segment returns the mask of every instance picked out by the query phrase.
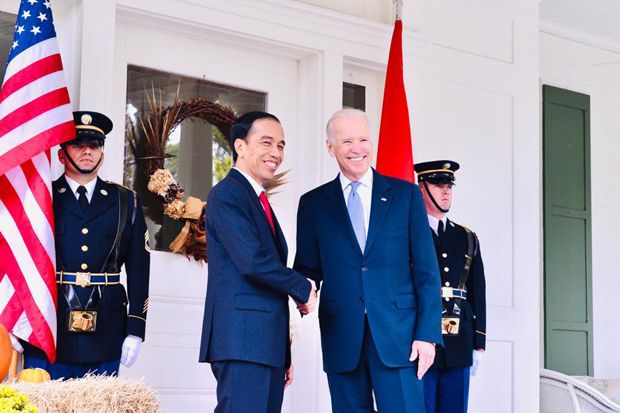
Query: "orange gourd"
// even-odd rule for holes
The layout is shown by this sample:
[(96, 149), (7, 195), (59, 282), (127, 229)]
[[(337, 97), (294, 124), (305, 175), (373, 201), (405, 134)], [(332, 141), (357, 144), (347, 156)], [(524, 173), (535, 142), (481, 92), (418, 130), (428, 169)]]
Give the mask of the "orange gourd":
[(4, 379), (9, 369), (13, 350), (12, 345), (7, 329), (0, 323), (0, 382)]
[(18, 377), (18, 381), (21, 382), (36, 383), (40, 383), (50, 381), (50, 377), (49, 373), (45, 370), (40, 368), (31, 368), (22, 370)]

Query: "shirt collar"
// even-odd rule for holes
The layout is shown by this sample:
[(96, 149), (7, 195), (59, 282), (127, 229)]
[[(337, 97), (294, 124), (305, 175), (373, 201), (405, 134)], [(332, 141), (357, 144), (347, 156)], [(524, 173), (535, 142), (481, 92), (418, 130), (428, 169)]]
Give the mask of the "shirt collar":
[(260, 196), (261, 193), (265, 191), (265, 189), (259, 184), (248, 174), (240, 169), (236, 167), (232, 167), (244, 176), (248, 181), (256, 193), (257, 196)]
[(97, 181), (97, 177), (93, 178), (92, 180), (87, 183), (83, 184), (83, 185), (77, 182), (66, 175), (65, 174), (65, 179), (71, 190), (76, 196), (80, 196), (78, 195), (77, 190), (79, 186), (84, 186), (86, 189), (86, 195), (90, 198), (94, 193), (95, 188)]
[[(438, 230), (439, 219), (429, 214), (427, 215), (428, 217), (429, 225), (433, 231), (434, 231), (436, 235)], [(446, 228), (447, 222), (447, 217), (445, 214), (442, 219), (442, 221), (444, 224), (444, 229)]]
[[(370, 189), (372, 188), (373, 180), (373, 172), (372, 168), (368, 168), (368, 169), (358, 182), (362, 185)], [(343, 192), (351, 182), (342, 172), (339, 174), (339, 178)]]

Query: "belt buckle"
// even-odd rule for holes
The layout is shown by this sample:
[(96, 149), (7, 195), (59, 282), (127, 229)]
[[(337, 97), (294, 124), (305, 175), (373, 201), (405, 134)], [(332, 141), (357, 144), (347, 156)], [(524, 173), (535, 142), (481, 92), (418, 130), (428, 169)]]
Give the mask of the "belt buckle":
[(453, 298), (454, 296), (454, 288), (452, 287), (441, 287), (441, 294), (442, 298)]
[(90, 286), (90, 280), (91, 274), (88, 272), (76, 272), (76, 285), (77, 285), (83, 288), (84, 287)]

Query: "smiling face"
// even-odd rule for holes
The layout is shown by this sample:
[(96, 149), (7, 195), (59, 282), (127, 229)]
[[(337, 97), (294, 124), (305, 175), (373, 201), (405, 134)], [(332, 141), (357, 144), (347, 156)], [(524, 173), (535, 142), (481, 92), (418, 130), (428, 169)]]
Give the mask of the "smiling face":
[(238, 156), (235, 166), (251, 176), (257, 182), (264, 187), (273, 179), (277, 169), (284, 159), (284, 149), (285, 143), (283, 130), (279, 122), (273, 119), (267, 118), (255, 120), (245, 139), (236, 139), (234, 143)]
[(373, 151), (368, 122), (364, 117), (344, 116), (333, 120), (331, 124), (331, 135), (327, 141), (327, 148), (331, 156), (335, 157), (338, 163), (340, 170), (346, 178), (352, 181), (359, 181), (367, 171), (372, 161)]

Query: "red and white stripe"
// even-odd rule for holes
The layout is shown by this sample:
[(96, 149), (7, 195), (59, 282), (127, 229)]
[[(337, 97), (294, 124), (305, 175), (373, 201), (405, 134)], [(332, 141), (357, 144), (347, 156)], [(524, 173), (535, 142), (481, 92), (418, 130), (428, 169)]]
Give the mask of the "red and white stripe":
[(55, 361), (56, 325), (56, 303), (54, 221), (52, 203), (51, 172), (49, 149), (53, 146), (74, 138), (75, 132), (69, 96), (65, 83), (60, 56), (55, 37), (34, 45), (16, 56), (8, 65), (0, 96), (0, 321), (15, 335), (44, 350), (51, 362)]

